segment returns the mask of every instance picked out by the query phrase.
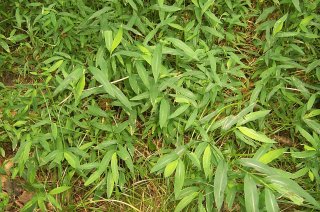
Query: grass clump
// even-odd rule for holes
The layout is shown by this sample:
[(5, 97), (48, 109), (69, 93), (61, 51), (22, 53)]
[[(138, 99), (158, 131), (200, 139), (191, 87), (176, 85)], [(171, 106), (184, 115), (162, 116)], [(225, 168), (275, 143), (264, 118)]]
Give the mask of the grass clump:
[[(320, 90), (320, 31), (319, 0), (239, 1), (223, 0), (209, 1), (205, 0), (151, 1), (134, 0), (66, 1), (0, 1), (0, 142), (2, 184), (0, 192), (0, 208), (6, 210), (77, 210), (188, 211), (243, 211), (320, 210), (319, 148), (320, 144), (319, 100)], [(14, 192), (9, 183), (18, 185), (19, 190)]]

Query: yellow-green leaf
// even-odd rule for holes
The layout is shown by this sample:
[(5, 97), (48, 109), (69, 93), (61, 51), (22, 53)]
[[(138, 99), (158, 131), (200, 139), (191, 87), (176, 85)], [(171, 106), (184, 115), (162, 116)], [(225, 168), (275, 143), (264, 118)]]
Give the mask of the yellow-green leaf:
[(123, 30), (122, 26), (121, 26), (118, 31), (112, 43), (110, 53), (111, 55), (113, 51), (117, 48), (120, 43), (121, 43), (123, 34)]
[(280, 149), (272, 150), (266, 153), (259, 158), (259, 161), (265, 164), (267, 164), (278, 158), (283, 155), (286, 150), (286, 148), (284, 148)]
[(203, 157), (203, 168), (205, 175), (206, 178), (210, 178), (208, 177), (211, 176), (211, 154), (212, 154), (211, 152), (211, 148), (209, 144), (208, 144), (204, 152)]
[(167, 165), (164, 171), (164, 177), (166, 177), (166, 178), (170, 176), (175, 170), (178, 164), (178, 160), (174, 160), (176, 161), (171, 162), (168, 164)]
[(237, 128), (241, 131), (240, 132), (252, 139), (265, 143), (275, 143), (277, 142), (269, 138), (265, 135), (261, 133), (259, 133), (252, 129), (245, 127), (239, 127)]
[(49, 194), (51, 195), (55, 195), (63, 192), (71, 188), (70, 186), (61, 186), (56, 188), (55, 188), (50, 191)]
[(75, 105), (79, 105), (78, 104), (81, 98), (81, 95), (84, 89), (85, 85), (85, 76), (83, 73), (83, 75), (78, 82), (76, 86), (75, 93)]
[(112, 155), (111, 162), (111, 167), (112, 175), (115, 183), (116, 182), (117, 184), (119, 177), (118, 162), (117, 153), (115, 153)]
[(62, 64), (63, 64), (64, 60), (60, 60), (56, 62), (46, 71), (46, 72), (50, 73), (57, 70)]
[(80, 163), (78, 157), (73, 154), (73, 153), (66, 151), (65, 153), (64, 151), (64, 156), (67, 161), (73, 168), (77, 168), (78, 167)]
[(281, 31), (283, 27), (283, 25), (286, 20), (288, 16), (288, 14), (285, 14), (285, 15), (280, 18), (280, 19), (275, 22), (273, 29), (273, 35), (274, 35)]
[(114, 189), (114, 183), (115, 185), (113, 174), (110, 172), (108, 172), (107, 177), (107, 197), (110, 198)]

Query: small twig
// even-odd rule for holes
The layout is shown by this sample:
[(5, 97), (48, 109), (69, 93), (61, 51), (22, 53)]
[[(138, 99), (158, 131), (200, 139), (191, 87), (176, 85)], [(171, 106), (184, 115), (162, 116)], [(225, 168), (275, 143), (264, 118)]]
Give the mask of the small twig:
[(295, 91), (301, 92), (301, 90), (293, 88), (286, 87), (285, 89)]
[[(128, 76), (123, 78), (122, 78), (118, 80), (112, 81), (111, 84), (114, 84), (120, 82), (129, 78)], [(65, 99), (61, 101), (58, 105), (61, 105), (67, 101), (72, 95), (72, 93), (68, 95)], [(103, 85), (99, 85), (101, 86), (93, 87), (85, 90), (83, 91), (88, 91), (94, 89), (103, 87)]]
[(72, 93), (68, 95), (65, 99), (61, 101), (58, 105), (60, 105), (66, 102), (72, 95)]
[[(122, 78), (118, 80), (112, 81), (111, 84), (114, 84), (125, 80), (129, 78), (128, 76), (123, 78)], [(100, 85), (100, 86), (89, 88), (84, 90), (84, 91), (88, 91), (94, 89), (103, 87), (103, 85)]]

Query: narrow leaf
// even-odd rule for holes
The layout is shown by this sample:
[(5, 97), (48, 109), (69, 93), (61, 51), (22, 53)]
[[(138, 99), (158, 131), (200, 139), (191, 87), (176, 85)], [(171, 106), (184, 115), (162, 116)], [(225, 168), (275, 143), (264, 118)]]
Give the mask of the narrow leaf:
[(280, 210), (276, 200), (275, 196), (270, 189), (266, 188), (265, 189), (265, 204), (267, 211), (268, 212), (279, 212)]
[(266, 153), (259, 158), (259, 161), (265, 164), (267, 164), (278, 158), (283, 155), (286, 150), (286, 148), (281, 148), (283, 149), (278, 149), (270, 151)]
[(179, 196), (180, 192), (182, 189), (184, 184), (185, 178), (185, 166), (183, 161), (181, 160), (179, 160), (176, 170), (174, 182), (174, 192), (176, 199)]
[(150, 82), (148, 74), (144, 66), (141, 62), (137, 62), (136, 65), (137, 70), (138, 74), (142, 81), (145, 86), (149, 89), (150, 89)]
[(86, 80), (84, 73), (81, 78), (80, 76), (80, 79), (77, 84), (75, 90), (75, 105), (79, 105), (78, 104), (81, 98), (81, 96), (85, 86), (85, 78)]
[(198, 60), (197, 54), (186, 44), (180, 40), (175, 38), (167, 38), (168, 42), (169, 41), (175, 46), (183, 51), (186, 55), (195, 60)]
[(118, 31), (112, 43), (110, 53), (111, 55), (112, 53), (118, 46), (121, 42), (123, 34), (123, 30), (122, 26), (121, 26)]
[(187, 129), (193, 124), (197, 117), (198, 113), (198, 109), (195, 109), (191, 114), (186, 124), (185, 129)]
[(167, 155), (166, 155), (160, 158), (154, 167), (152, 168), (150, 172), (153, 173), (165, 167), (166, 165), (175, 160), (179, 157), (178, 156), (176, 153), (172, 153)]
[(205, 177), (208, 178), (211, 174), (211, 157), (212, 153), (211, 152), (211, 148), (209, 144), (208, 144), (204, 152), (203, 157), (203, 170), (205, 174)]
[(9, 53), (10, 53), (10, 49), (8, 45), (4, 40), (0, 39), (0, 45), (3, 49)]
[(53, 189), (48, 193), (51, 195), (55, 195), (61, 193), (62, 193), (67, 190), (71, 188), (70, 186), (60, 186), (62, 187), (58, 187)]
[(154, 78), (155, 81), (156, 83), (160, 75), (161, 66), (162, 62), (162, 48), (161, 44), (158, 44), (155, 49), (152, 56), (152, 60), (151, 64), (152, 68), (152, 71)]
[(114, 189), (114, 183), (115, 185), (114, 178), (114, 177), (112, 173), (110, 172), (108, 172), (107, 177), (107, 197), (110, 198)]
[(114, 85), (109, 82), (106, 74), (97, 68), (91, 66), (89, 69), (94, 76), (97, 81), (102, 84), (104, 89), (107, 93), (113, 97), (116, 97), (123, 105), (131, 110), (132, 106), (131, 107), (131, 103), (127, 98), (122, 92), (121, 90)]
[(174, 118), (178, 116), (184, 112), (188, 109), (190, 105), (188, 104), (183, 104), (185, 105), (181, 105), (178, 109), (177, 107), (177, 110), (170, 115), (169, 118), (170, 119)]
[(274, 35), (281, 31), (283, 27), (283, 25), (286, 20), (288, 16), (288, 13), (286, 14), (280, 18), (280, 19), (275, 22), (273, 29), (273, 35)]
[(281, 176), (273, 175), (274, 176), (269, 176), (265, 179), (272, 183), (276, 184), (286, 189), (287, 192), (285, 193), (289, 193), (291, 192), (299, 196), (303, 197), (307, 201), (313, 205), (317, 207), (317, 209), (320, 209), (320, 203), (316, 200), (315, 200), (313, 196), (312, 196), (301, 187), (295, 182), (292, 180)]
[(93, 19), (100, 16), (105, 13), (111, 9), (113, 9), (109, 7), (105, 7), (101, 9), (92, 14), (89, 18), (89, 20)]
[(104, 37), (105, 41), (105, 45), (106, 47), (109, 51), (110, 52), (111, 52), (113, 37), (112, 31), (111, 30), (107, 30), (103, 32)]
[(83, 75), (83, 69), (80, 67), (78, 67), (65, 78), (55, 90), (53, 94), (53, 96), (55, 96), (59, 93), (66, 89), (67, 87), (70, 83), (78, 81)]
[(258, 198), (259, 198), (258, 191), (256, 185), (256, 184), (252, 178), (249, 174), (246, 174), (245, 178), (244, 179), (244, 189), (245, 201), (246, 211), (249, 212), (257, 212), (259, 211), (259, 207)]
[(259, 133), (255, 131), (252, 129), (245, 127), (239, 127), (237, 128), (241, 131), (240, 132), (252, 139), (265, 143), (276, 143), (275, 141), (269, 138), (265, 135), (261, 133)]
[(96, 171), (85, 181), (84, 186), (87, 186), (91, 184), (101, 176), (103, 172), (103, 170), (99, 170), (99, 169)]
[(168, 101), (169, 100), (163, 99), (162, 98), (160, 105), (159, 118), (159, 122), (160, 128), (166, 127), (167, 122), (170, 111), (170, 105)]
[(115, 153), (112, 155), (111, 162), (111, 169), (114, 182), (117, 183), (119, 178), (118, 162), (117, 153)]
[(248, 122), (256, 120), (264, 117), (269, 114), (271, 110), (264, 110), (260, 111), (252, 112), (248, 114), (245, 117), (244, 115), (243, 121), (242, 119), (239, 123), (239, 125), (242, 125)]
[(193, 200), (198, 196), (199, 192), (195, 192), (185, 197), (179, 202), (174, 211), (174, 212), (178, 212), (182, 211), (185, 207), (191, 203), (192, 201)]
[(222, 206), (224, 198), (224, 194), (227, 184), (227, 165), (224, 160), (220, 160), (220, 161), (217, 168), (215, 173), (214, 184), (214, 195), (217, 209), (220, 210)]
[(164, 171), (164, 177), (166, 178), (170, 176), (175, 170), (178, 164), (178, 160), (174, 160), (176, 161), (171, 162), (168, 164), (167, 165)]
[(73, 168), (77, 168), (78, 167), (80, 163), (78, 157), (76, 156), (72, 153), (68, 151), (64, 152), (64, 157), (67, 161)]
[(301, 12), (300, 4), (299, 0), (292, 0), (292, 2), (295, 8), (300, 12)]

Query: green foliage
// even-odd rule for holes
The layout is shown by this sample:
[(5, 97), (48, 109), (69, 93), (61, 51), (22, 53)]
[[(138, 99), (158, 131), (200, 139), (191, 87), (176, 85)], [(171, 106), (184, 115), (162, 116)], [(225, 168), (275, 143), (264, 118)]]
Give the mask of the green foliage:
[[(220, 210), (265, 211), (278, 211), (290, 205), (301, 209), (320, 210), (320, 124), (319, 120), (320, 110), (320, 29), (319, 0), (277, 0), (271, 1), (191, 0), (164, 1), (120, 0), (87, 1), (83, 0), (31, 2), (26, 0), (12, 1), (0, 1), (0, 77), (0, 140), (1, 144), (9, 144), (14, 152), (15, 166), (12, 171), (12, 177), (21, 176), (35, 194), (22, 210), (38, 209), (45, 210), (49, 201), (57, 210), (72, 210), (84, 207), (98, 207), (98, 200), (110, 201), (114, 200), (136, 210), (141, 199), (132, 197), (131, 201), (124, 201), (131, 186), (141, 181), (156, 180), (167, 189), (167, 200), (163, 200), (163, 210), (172, 210), (171, 203), (176, 211), (189, 210), (209, 211)], [(66, 197), (80, 189), (81, 202)], [(0, 208), (7, 203), (7, 197), (1, 192)], [(0, 147), (3, 157), (7, 148)]]

